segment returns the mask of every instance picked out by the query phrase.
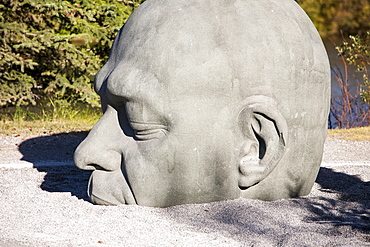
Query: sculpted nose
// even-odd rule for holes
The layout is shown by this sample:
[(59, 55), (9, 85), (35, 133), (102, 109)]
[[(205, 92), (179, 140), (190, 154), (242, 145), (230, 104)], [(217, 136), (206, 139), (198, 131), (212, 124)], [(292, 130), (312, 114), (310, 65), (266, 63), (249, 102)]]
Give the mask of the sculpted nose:
[(113, 108), (108, 108), (101, 119), (97, 123), (86, 138), (77, 148), (74, 154), (74, 159), (75, 165), (81, 169), (88, 170), (103, 170), (112, 171), (120, 168), (122, 156), (119, 145), (119, 126), (116, 113)]
[(119, 169), (121, 165), (121, 154), (116, 151), (111, 149), (105, 145), (95, 136), (90, 136), (91, 132), (88, 137), (78, 146), (74, 154), (74, 161), (75, 165), (81, 169), (88, 170), (104, 170), (111, 171)]

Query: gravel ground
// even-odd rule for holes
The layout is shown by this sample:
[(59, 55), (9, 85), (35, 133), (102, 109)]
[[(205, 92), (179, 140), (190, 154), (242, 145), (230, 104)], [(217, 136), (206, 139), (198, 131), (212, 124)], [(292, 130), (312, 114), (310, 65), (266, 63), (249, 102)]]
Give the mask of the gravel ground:
[(365, 142), (347, 141), (329, 138), (326, 141), (324, 149), (323, 162), (326, 163), (346, 164), (351, 163), (368, 163), (370, 166), (370, 140)]
[(184, 205), (165, 208), (154, 208), (135, 206), (93, 206), (88, 200), (85, 192), (90, 172), (77, 169), (71, 165), (73, 152), (78, 143), (87, 135), (81, 132), (29, 138), (18, 136), (0, 136), (0, 246), (194, 246), (370, 246), (370, 142), (356, 142), (328, 139), (325, 146), (323, 162), (318, 178), (310, 195), (305, 197), (267, 202), (245, 199), (194, 205)]

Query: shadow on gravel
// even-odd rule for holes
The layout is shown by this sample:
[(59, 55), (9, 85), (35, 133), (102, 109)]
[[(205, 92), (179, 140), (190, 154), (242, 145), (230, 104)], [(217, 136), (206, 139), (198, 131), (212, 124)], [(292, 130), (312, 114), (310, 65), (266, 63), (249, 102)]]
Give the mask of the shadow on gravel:
[[(345, 173), (337, 172), (332, 169), (322, 167), (316, 181), (323, 188), (320, 190), (330, 194), (334, 193), (338, 195), (338, 199), (326, 198), (320, 198), (320, 201), (311, 201), (305, 206), (315, 215), (307, 219), (310, 221), (323, 224), (328, 224), (328, 223), (334, 227), (329, 234), (332, 235), (343, 235), (342, 229), (356, 230), (366, 233), (370, 233), (370, 182), (366, 182), (354, 175), (349, 175)], [(370, 235), (368, 240), (370, 242)]]
[(41, 185), (42, 189), (49, 192), (70, 192), (72, 196), (88, 201), (87, 192), (86, 192), (91, 171), (85, 171), (79, 169), (73, 165), (73, 155), (76, 148), (80, 144), (89, 132), (77, 132), (54, 134), (54, 135), (38, 137), (26, 140), (19, 145), (19, 150), (23, 155), (22, 160), (32, 163), (37, 170), (41, 172), (46, 172), (43, 183)]
[[(308, 222), (312, 222), (322, 224), (328, 224), (327, 232), (325, 234), (345, 237), (353, 231), (359, 231), (366, 234), (370, 234), (370, 182), (366, 182), (354, 175), (350, 175), (345, 173), (337, 172), (329, 168), (322, 167), (316, 181), (320, 185), (323, 192), (337, 195), (333, 197), (309, 198), (301, 203), (305, 207), (313, 214), (305, 219)], [(88, 132), (73, 132), (71, 133), (64, 133), (30, 139), (26, 140), (20, 144), (19, 149), (23, 156), (22, 160), (30, 162), (41, 172), (46, 172), (41, 188), (46, 191), (51, 192), (68, 192), (80, 199), (89, 201), (86, 192), (91, 171), (84, 171), (77, 168), (73, 165), (73, 154), (76, 148), (83, 139), (87, 136)], [(48, 166), (43, 165), (49, 163), (58, 164), (66, 163), (70, 165)], [(223, 215), (223, 219), (231, 219), (229, 215)], [(368, 241), (370, 242), (370, 235)]]

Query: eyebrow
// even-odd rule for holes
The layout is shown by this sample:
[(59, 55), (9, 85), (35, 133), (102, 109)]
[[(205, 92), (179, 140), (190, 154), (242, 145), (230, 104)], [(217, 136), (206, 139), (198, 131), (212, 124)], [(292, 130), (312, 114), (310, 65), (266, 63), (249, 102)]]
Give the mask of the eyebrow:
[(120, 62), (122, 63), (117, 64), (106, 77), (107, 85), (106, 85), (108, 92), (116, 96), (123, 97), (128, 99), (142, 96), (146, 96), (148, 93), (153, 94), (160, 95), (164, 84), (160, 83), (156, 75), (147, 70), (143, 70), (129, 64), (125, 62)]

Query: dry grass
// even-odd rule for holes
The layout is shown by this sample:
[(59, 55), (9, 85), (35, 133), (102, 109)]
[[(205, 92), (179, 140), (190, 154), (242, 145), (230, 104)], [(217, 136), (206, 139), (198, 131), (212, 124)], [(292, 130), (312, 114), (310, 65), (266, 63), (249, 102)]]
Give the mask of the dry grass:
[[(30, 136), (34, 137), (35, 136), (84, 131), (89, 131), (102, 115), (100, 109), (83, 107), (59, 106), (47, 111), (43, 109), (37, 111), (33, 109), (25, 108), (4, 109), (0, 110), (0, 134), (5, 135), (11, 135), (15, 136), (20, 135), (27, 137)], [(328, 131), (328, 137), (345, 140), (362, 141), (370, 141), (370, 126), (364, 127), (346, 129), (334, 129)]]
[(35, 120), (37, 121), (4, 121), (0, 122), (0, 134), (4, 135), (19, 136), (28, 137), (32, 137), (44, 135), (49, 135), (61, 133), (67, 133), (85, 131), (89, 131), (95, 123), (91, 121), (79, 121), (63, 120), (47, 122), (43, 121)]
[[(60, 133), (68, 133), (72, 132), (89, 131), (97, 121), (97, 117), (95, 117), (90, 119), (68, 120), (40, 121), (41, 120), (31, 121), (0, 121), (0, 134), (7, 135), (12, 135), (14, 136), (19, 135), (33, 137), (35, 136), (48, 135)], [(370, 126), (366, 127), (362, 127), (349, 129), (336, 129), (328, 130), (328, 137), (336, 139), (358, 141), (370, 141)]]
[(346, 140), (359, 141), (370, 141), (370, 126), (366, 126), (368, 127), (362, 127), (347, 129), (332, 129), (328, 131), (328, 137), (330, 137), (336, 139)]
[(66, 133), (84, 131), (89, 131), (102, 115), (100, 109), (83, 107), (74, 107), (68, 106), (66, 107), (60, 107), (46, 110), (44, 109), (38, 109), (20, 108), (4, 109), (0, 110), (0, 134), (17, 136), (21, 135), (25, 137), (56, 134), (59, 133)]

